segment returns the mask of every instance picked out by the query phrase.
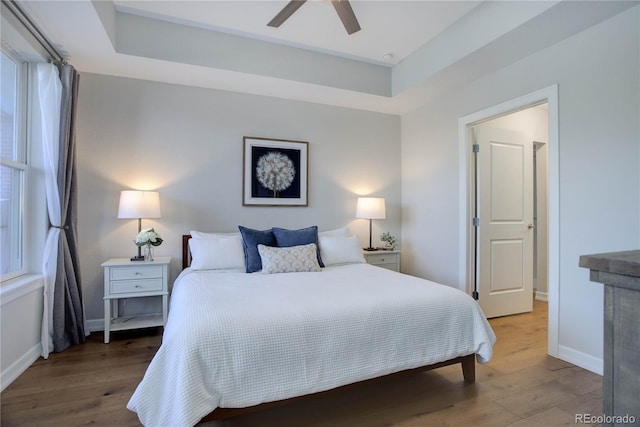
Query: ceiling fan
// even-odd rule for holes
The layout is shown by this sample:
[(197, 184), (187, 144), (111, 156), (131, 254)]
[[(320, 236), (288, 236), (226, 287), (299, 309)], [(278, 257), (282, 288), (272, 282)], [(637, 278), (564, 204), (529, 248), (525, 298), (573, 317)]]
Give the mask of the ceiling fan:
[[(351, 6), (348, 0), (331, 0), (331, 2), (349, 35), (353, 34), (361, 29)], [(266, 25), (273, 27), (278, 27), (283, 23), (307, 1), (305, 0), (292, 0)]]

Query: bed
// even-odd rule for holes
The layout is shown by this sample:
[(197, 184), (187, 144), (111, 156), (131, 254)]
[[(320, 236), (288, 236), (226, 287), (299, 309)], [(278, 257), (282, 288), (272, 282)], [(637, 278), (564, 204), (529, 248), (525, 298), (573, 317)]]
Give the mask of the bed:
[[(219, 419), (272, 404), (411, 369), (431, 369), (461, 362), (464, 381), (475, 382), (475, 361), (485, 363), (491, 359), (495, 336), (476, 301), (459, 290), (360, 262), (330, 262), (318, 271), (291, 272), (279, 274), (264, 274), (270, 267), (263, 263), (262, 271), (249, 274), (239, 268), (195, 269), (188, 267), (191, 260), (188, 235), (183, 237), (183, 270), (174, 283), (168, 321), (164, 331), (162, 344), (126, 407), (137, 413), (144, 426), (191, 426), (203, 420)], [(232, 250), (224, 246), (224, 253), (231, 256)]]

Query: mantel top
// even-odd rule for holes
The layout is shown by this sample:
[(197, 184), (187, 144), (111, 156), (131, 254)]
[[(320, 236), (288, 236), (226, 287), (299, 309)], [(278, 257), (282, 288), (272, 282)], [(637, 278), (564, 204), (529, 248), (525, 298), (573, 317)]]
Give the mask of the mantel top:
[(634, 277), (640, 277), (640, 249), (631, 251), (615, 252), (580, 256), (579, 265), (586, 268), (593, 270)]

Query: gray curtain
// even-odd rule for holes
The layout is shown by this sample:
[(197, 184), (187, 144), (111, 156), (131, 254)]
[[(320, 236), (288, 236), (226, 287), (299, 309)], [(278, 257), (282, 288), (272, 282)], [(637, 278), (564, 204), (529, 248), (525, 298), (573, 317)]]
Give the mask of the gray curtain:
[(53, 351), (59, 352), (72, 345), (82, 343), (86, 341), (84, 312), (80, 276), (77, 231), (77, 178), (75, 156), (75, 121), (79, 75), (71, 65), (58, 65), (62, 87), (61, 115), (60, 128), (60, 145), (58, 175), (58, 186), (60, 193), (61, 218), (63, 226), (60, 234), (56, 276), (54, 292), (53, 315)]

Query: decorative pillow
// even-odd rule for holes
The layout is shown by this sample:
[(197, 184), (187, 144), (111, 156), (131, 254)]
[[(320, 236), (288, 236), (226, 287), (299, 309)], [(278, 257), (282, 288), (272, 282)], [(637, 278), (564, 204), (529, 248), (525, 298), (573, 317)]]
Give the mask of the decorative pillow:
[(347, 237), (342, 237), (324, 236), (320, 235), (319, 240), (320, 250), (325, 266), (340, 264), (355, 263), (365, 263), (365, 261), (359, 239), (355, 236)]
[(238, 232), (232, 233), (234, 232), (228, 233), (222, 233), (204, 232), (192, 230), (190, 234), (192, 238), (201, 239), (215, 239), (220, 238), (237, 237), (241, 237), (241, 234)]
[(221, 269), (245, 269), (245, 260), (241, 236), (231, 236), (226, 238), (206, 239), (197, 239), (192, 237), (189, 241), (189, 247), (192, 255), (192, 259), (190, 267), (194, 270)]
[(321, 270), (317, 257), (317, 245), (313, 243), (309, 244), (287, 247), (270, 247), (260, 244), (257, 246), (262, 262), (262, 272), (267, 274), (276, 273), (303, 272), (316, 272)]
[(328, 230), (322, 231), (318, 233), (318, 236), (322, 236), (341, 237), (349, 237), (349, 232), (347, 227), (343, 227), (343, 228)]
[[(281, 248), (288, 247), (310, 244), (311, 243), (318, 245), (318, 230), (317, 226), (312, 226), (310, 227), (296, 230), (292, 230), (274, 227), (272, 230), (276, 240), (277, 246)], [(319, 249), (317, 251), (317, 260), (320, 267), (324, 267), (324, 266)]]
[(258, 244), (261, 244), (267, 246), (277, 246), (274, 234), (271, 229), (267, 230), (256, 230), (247, 228), (242, 226), (238, 226), (242, 237), (246, 269), (246, 273), (250, 273), (262, 270), (261, 258), (257, 248)]

